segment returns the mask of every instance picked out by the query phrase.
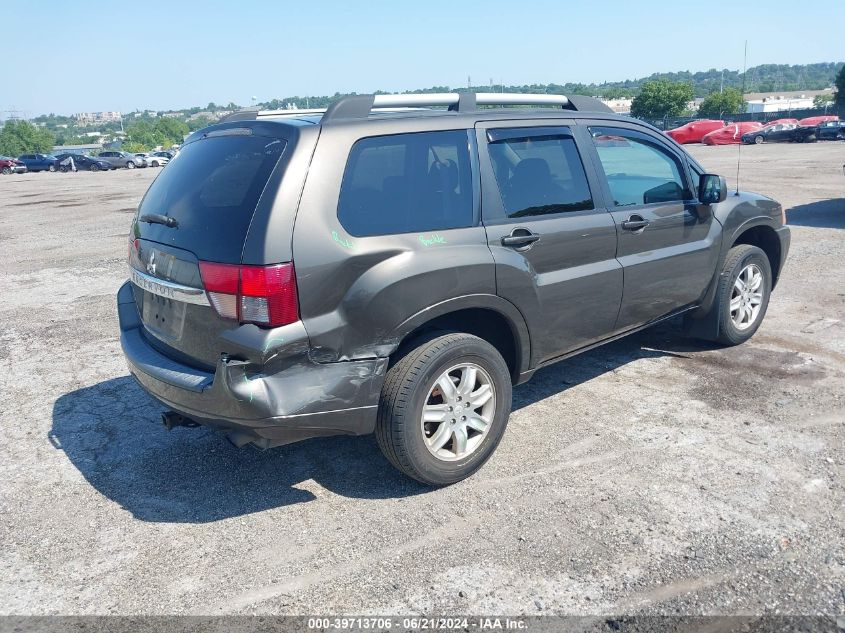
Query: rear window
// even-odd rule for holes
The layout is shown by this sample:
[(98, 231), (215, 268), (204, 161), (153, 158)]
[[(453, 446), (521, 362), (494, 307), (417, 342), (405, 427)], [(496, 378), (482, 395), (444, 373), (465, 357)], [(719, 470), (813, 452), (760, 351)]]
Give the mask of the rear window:
[(338, 208), (338, 218), (348, 233), (357, 237), (430, 231), (472, 226), (473, 220), (472, 187), (468, 136), (466, 130), (453, 131), (411, 133), (361, 139), (352, 147), (344, 175)]
[(139, 207), (139, 218), (145, 214), (161, 214), (176, 218), (179, 228), (169, 228), (159, 224), (138, 223), (141, 237), (191, 250), (199, 259), (231, 263), (239, 262), (247, 231), (259, 199), (273, 170), (285, 148), (285, 139), (249, 134), (248, 130), (230, 130), (223, 134), (212, 136), (187, 144), (155, 179)]

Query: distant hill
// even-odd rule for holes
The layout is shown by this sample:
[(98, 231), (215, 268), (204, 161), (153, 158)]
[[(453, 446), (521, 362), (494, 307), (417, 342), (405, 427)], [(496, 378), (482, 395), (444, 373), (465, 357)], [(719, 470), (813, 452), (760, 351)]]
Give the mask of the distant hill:
[[(711, 69), (697, 72), (684, 71), (657, 73), (643, 78), (612, 82), (586, 84), (582, 83), (507, 85), (488, 84), (469, 87), (434, 86), (429, 88), (409, 90), (408, 93), (423, 93), (457, 91), (489, 92), (546, 93), (579, 94), (612, 98), (636, 95), (643, 83), (650, 80), (663, 79), (693, 83), (695, 97), (703, 97), (723, 86), (743, 89), (743, 75), (741, 71), (728, 69)], [(748, 68), (745, 78), (745, 93), (808, 90), (819, 90), (832, 86), (836, 75), (844, 62), (824, 62), (804, 65), (787, 65), (767, 64)], [(281, 109), (292, 103), (299, 107), (322, 108), (345, 95), (338, 93), (330, 96), (288, 97), (273, 100), (258, 105), (271, 109)]]

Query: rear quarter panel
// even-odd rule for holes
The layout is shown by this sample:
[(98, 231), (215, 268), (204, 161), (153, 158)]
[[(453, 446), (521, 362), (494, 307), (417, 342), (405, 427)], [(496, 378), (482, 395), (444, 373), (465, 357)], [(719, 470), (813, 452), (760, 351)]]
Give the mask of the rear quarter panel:
[[(365, 237), (355, 237), (348, 234), (337, 218), (338, 197), (349, 151), (356, 140), (363, 137), (420, 131), (420, 121), (393, 120), (336, 126), (323, 126), (311, 163), (296, 218), (293, 237), (293, 257), (297, 278), (301, 317), (310, 338), (314, 360), (325, 362), (389, 355), (399, 344), (405, 324), (418, 322), (414, 317), (438, 304), (468, 295), (495, 295), (494, 267), (483, 226), (418, 233)], [(439, 117), (436, 121), (426, 122), (425, 130), (465, 129), (447, 117)], [(475, 195), (477, 224), (478, 199)]]

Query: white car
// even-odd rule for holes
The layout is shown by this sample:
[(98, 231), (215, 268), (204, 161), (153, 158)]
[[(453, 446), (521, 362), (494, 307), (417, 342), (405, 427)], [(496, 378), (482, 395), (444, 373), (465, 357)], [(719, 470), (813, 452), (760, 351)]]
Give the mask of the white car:
[(159, 153), (137, 153), (136, 156), (143, 159), (148, 167), (158, 167), (166, 165), (170, 159), (166, 156), (156, 155)]

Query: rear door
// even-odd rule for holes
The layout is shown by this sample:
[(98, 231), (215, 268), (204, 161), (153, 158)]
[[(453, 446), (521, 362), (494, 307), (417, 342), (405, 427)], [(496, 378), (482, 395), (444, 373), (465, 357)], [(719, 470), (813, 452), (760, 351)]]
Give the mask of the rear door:
[(617, 237), (612, 217), (596, 200), (596, 176), (590, 163), (582, 158), (576, 138), (577, 125), (562, 125), (559, 119), (549, 123), (514, 121), (479, 123), (476, 127), (482, 179), (482, 215), (496, 267), (497, 293), (512, 302), (523, 313), (531, 333), (533, 366), (607, 337), (612, 331), (619, 310), (622, 293), (622, 270), (615, 258)]
[(640, 325), (697, 302), (702, 296), (713, 276), (719, 251), (719, 227), (708, 207), (703, 207), (697, 200), (685, 157), (657, 135), (606, 122), (589, 126), (592, 142), (591, 153), (597, 169), (603, 174), (602, 189), (615, 223), (618, 236), (617, 257), (624, 270), (624, 292), (616, 330), (623, 330)]

